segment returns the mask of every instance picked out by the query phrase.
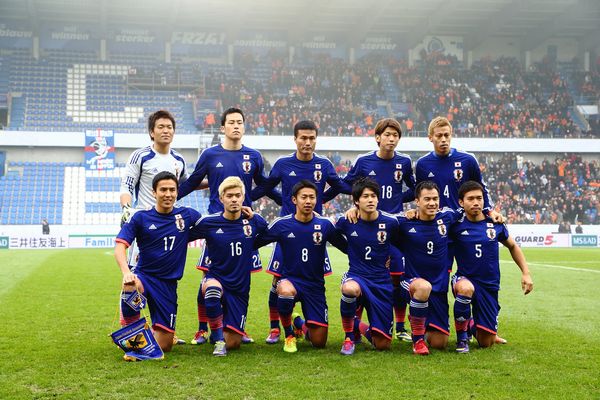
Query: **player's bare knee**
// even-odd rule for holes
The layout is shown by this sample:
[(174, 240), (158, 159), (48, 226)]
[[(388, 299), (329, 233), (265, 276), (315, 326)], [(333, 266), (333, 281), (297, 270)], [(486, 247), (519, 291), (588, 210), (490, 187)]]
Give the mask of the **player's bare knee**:
[(203, 281), (202, 289), (203, 295), (207, 287), (217, 287), (222, 289), (222, 286), (218, 280), (214, 279), (210, 278), (212, 279), (207, 279)]
[(325, 348), (327, 341), (328, 335), (328, 331), (327, 327), (317, 326), (319, 327), (309, 327), (309, 333), (310, 341), (313, 347), (318, 348)]
[(475, 290), (474, 286), (470, 280), (466, 279), (461, 279), (454, 285), (454, 289), (456, 294), (459, 295), (471, 297), (473, 296)]
[(279, 281), (277, 288), (277, 294), (281, 296), (296, 296), (296, 290), (293, 284), (290, 282), (286, 280), (281, 280), (283, 281)]
[(412, 297), (418, 300), (423, 301), (428, 300), (432, 289), (431, 283), (426, 280), (420, 278), (413, 281), (410, 286), (410, 292)]
[(494, 345), (495, 343), (495, 338), (496, 336), (497, 335), (482, 331), (478, 329), (476, 333), (476, 338), (480, 347), (483, 348), (488, 348)]
[(376, 350), (381, 351), (386, 351), (391, 349), (391, 339), (389, 339), (382, 335), (381, 334), (373, 333), (373, 344)]
[(446, 350), (448, 343), (448, 336), (440, 332), (432, 330), (428, 330), (426, 337), (428, 343), (430, 347), (439, 350)]
[(346, 281), (342, 286), (342, 292), (343, 294), (348, 296), (357, 297), (361, 295), (360, 286), (354, 281)]

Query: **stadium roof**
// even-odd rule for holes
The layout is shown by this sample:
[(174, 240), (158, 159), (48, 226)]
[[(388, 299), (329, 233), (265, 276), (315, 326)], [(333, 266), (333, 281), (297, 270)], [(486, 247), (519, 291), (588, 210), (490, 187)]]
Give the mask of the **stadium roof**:
[(411, 47), (422, 41), (425, 35), (441, 35), (464, 36), (466, 48), (473, 48), (491, 36), (509, 36), (519, 38), (523, 49), (533, 49), (550, 37), (582, 39), (585, 50), (595, 48), (600, 39), (600, 1), (596, 0), (322, 0), (298, 0), (294, 1), (274, 0), (166, 0), (1, 0), (0, 5), (0, 21), (17, 20), (33, 31), (42, 23), (65, 22), (92, 25), (105, 32), (110, 24), (139, 28), (156, 27), (165, 33), (177, 29), (223, 29), (229, 37), (238, 38), (242, 30), (286, 30), (289, 39), (301, 38), (313, 33), (343, 34), (345, 38), (357, 42), (369, 35), (388, 35), (401, 36)]

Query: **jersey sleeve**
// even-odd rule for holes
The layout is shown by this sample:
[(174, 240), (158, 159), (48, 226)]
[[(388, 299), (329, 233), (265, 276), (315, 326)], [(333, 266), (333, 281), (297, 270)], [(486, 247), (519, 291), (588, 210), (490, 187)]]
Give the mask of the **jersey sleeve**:
[(330, 243), (335, 247), (347, 255), (347, 249), (348, 245), (347, 240), (340, 230), (335, 227), (329, 220), (326, 224), (328, 230), (327, 235), (328, 235), (327, 240)]
[(507, 227), (506, 224), (502, 224), (498, 233), (498, 241), (501, 242), (505, 242), (509, 237), (509, 232)]
[(136, 186), (139, 182), (141, 170), (141, 158), (138, 153), (138, 151), (134, 151), (130, 156), (127, 162), (124, 175), (121, 180), (120, 193), (123, 194), (130, 194), (133, 198)]
[(471, 179), (481, 184), (483, 188), (484, 209), (491, 209), (493, 205), (487, 186), (483, 180), (479, 164), (476, 158), (471, 155)]
[(196, 164), (195, 170), (193, 172), (184, 182), (179, 185), (178, 194), (178, 200), (186, 196), (197, 188), (205, 177), (206, 177), (208, 169), (208, 158), (207, 149), (202, 151), (202, 152)]
[(206, 224), (204, 222), (204, 218), (202, 217), (196, 221), (194, 225), (190, 228), (189, 239), (188, 239), (190, 242), (198, 239), (205, 238), (206, 238), (207, 230)]
[(418, 183), (427, 180), (427, 176), (426, 176), (424, 168), (422, 159), (419, 159), (415, 164), (415, 177), (416, 183)]
[(276, 220), (268, 226), (265, 227), (257, 236), (254, 241), (254, 248), (257, 249), (266, 245), (272, 242), (278, 241), (278, 237), (279, 227)]
[(402, 195), (402, 203), (407, 203), (413, 201), (415, 198), (415, 193), (414, 191), (416, 186), (416, 182), (412, 167), (412, 162), (409, 156), (408, 158), (407, 169), (403, 175), (403, 180), (408, 189)]
[[(257, 180), (255, 179), (256, 186), (251, 192), (250, 196), (252, 201), (258, 200), (265, 195), (274, 200), (277, 204), (281, 206), (281, 192), (277, 192), (275, 188), (281, 180), (280, 169), (280, 164), (276, 161), (271, 170), (268, 177), (264, 177), (264, 171), (262, 173), (262, 177)], [(264, 169), (264, 162), (262, 168)], [(262, 157), (261, 160), (262, 163)]]

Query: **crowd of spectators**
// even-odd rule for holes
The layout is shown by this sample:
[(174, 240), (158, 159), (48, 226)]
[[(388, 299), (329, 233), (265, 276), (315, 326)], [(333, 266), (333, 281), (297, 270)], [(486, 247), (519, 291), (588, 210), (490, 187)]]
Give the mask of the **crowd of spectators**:
[[(482, 59), (477, 61), (467, 70), (454, 56), (422, 52), (422, 60), (409, 67), (406, 60), (386, 59), (373, 57), (362, 59), (353, 64), (325, 55), (313, 56), (291, 65), (284, 61), (284, 56), (274, 53), (258, 61), (249, 56), (241, 59), (234, 79), (222, 72), (209, 74), (206, 79), (208, 92), (215, 94), (223, 104), (237, 104), (247, 112), (247, 128), (250, 133), (275, 135), (290, 134), (294, 123), (302, 119), (311, 119), (317, 123), (323, 135), (340, 136), (360, 136), (371, 135), (377, 119), (386, 116), (387, 109), (378, 107), (377, 100), (389, 100), (381, 75), (383, 71), (389, 71), (400, 95), (399, 102), (409, 105), (410, 114), (402, 116), (402, 123), (408, 132), (425, 132), (428, 122), (433, 116), (444, 115), (451, 121), (460, 135), (470, 137), (592, 137), (599, 134), (594, 123), (590, 132), (583, 132), (574, 122), (569, 110), (573, 103), (568, 82), (556, 70), (556, 63), (544, 60), (525, 70), (515, 58)], [(598, 73), (574, 73), (570, 78), (577, 92), (597, 100), (599, 95)], [(266, 70), (269, 76), (258, 78), (251, 73), (257, 69)]]
[[(587, 161), (574, 154), (566, 154), (551, 160), (544, 159), (541, 163), (535, 163), (517, 154), (505, 154), (501, 155), (480, 155), (478, 159), (495, 208), (508, 218), (508, 224), (556, 224), (561, 230), (569, 231), (578, 224), (600, 224), (600, 164), (598, 160)], [(323, 214), (330, 217), (338, 217), (352, 206), (351, 196), (347, 195), (338, 195), (335, 199), (324, 205)], [(279, 207), (270, 200), (264, 198), (255, 203), (255, 208), (270, 221), (279, 216)], [(335, 166), (341, 176), (346, 173), (351, 162), (328, 154), (329, 158), (336, 160)]]
[(600, 200), (599, 202), (600, 173), (598, 160), (588, 161), (582, 160), (581, 156), (573, 154), (560, 157), (550, 160), (545, 159), (539, 164), (526, 160), (521, 155), (506, 154), (497, 159), (492, 156), (480, 157), (479, 161), (493, 200), (498, 208), (507, 216), (510, 223), (560, 224), (564, 223), (575, 224), (578, 220), (585, 224), (599, 224)]

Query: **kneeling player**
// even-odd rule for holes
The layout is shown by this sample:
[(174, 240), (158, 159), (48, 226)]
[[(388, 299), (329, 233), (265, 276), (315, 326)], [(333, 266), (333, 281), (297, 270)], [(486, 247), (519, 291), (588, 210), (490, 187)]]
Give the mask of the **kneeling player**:
[(449, 209), (439, 210), (439, 191), (437, 185), (431, 181), (423, 181), (416, 186), (415, 195), (418, 214), (416, 219), (409, 219), (403, 216), (398, 217), (400, 228), (400, 240), (401, 248), (406, 258), (406, 265), (405, 280), (401, 282), (402, 294), (409, 303), (413, 345), (414, 354), (429, 355), (429, 349), (424, 339), (427, 332), (427, 341), (431, 347), (438, 349), (446, 349), (449, 333), (449, 322), (447, 294), (451, 266), (448, 261), (448, 231), (450, 224), (456, 221), (458, 214)]
[[(391, 246), (396, 243), (398, 227), (396, 218), (377, 209), (380, 187), (376, 182), (366, 177), (354, 183), (352, 190), (353, 200), (359, 211), (359, 219), (356, 224), (351, 224), (344, 216), (338, 221), (337, 226), (348, 240), (348, 249), (349, 269), (342, 279), (341, 289), (342, 293), (340, 307), (343, 328), (346, 336), (341, 352), (344, 356), (354, 354), (355, 331), (360, 332), (379, 350), (390, 350), (393, 327), (393, 288), (388, 263)], [(358, 301), (367, 311), (370, 327), (355, 317)]]
[[(155, 207), (149, 210), (141, 210), (134, 214), (129, 221), (123, 225), (116, 239), (115, 256), (117, 263), (123, 274), (122, 303), (126, 303), (127, 298), (135, 289), (144, 294), (147, 299), (153, 326), (154, 336), (163, 351), (169, 352), (173, 345), (177, 311), (177, 281), (182, 277), (186, 260), (187, 248), (190, 237), (190, 228), (201, 217), (197, 211), (186, 207), (174, 207), (177, 196), (177, 178), (171, 172), (159, 172), (152, 181), (153, 194), (156, 199)], [(126, 250), (135, 239), (139, 247), (139, 258), (135, 273), (130, 270), (127, 261)], [(141, 315), (126, 304), (122, 304), (122, 325), (128, 325), (138, 320)], [(126, 355), (125, 360), (130, 361), (138, 360), (134, 355)]]
[(192, 239), (205, 238), (207, 247), (210, 252), (210, 266), (202, 282), (202, 287), (208, 320), (211, 331), (211, 338), (215, 343), (214, 356), (225, 356), (228, 349), (239, 348), (245, 331), (250, 287), (250, 275), (252, 268), (252, 261), (254, 238), (268, 226), (259, 214), (254, 214), (250, 220), (242, 215), (242, 206), (245, 194), (245, 186), (240, 178), (231, 176), (224, 179), (219, 186), (219, 199), (223, 205), (225, 211), (204, 216), (192, 229)]
[[(284, 352), (297, 352), (295, 329), (304, 333), (306, 338), (314, 347), (321, 348), (326, 346), (328, 331), (328, 310), (326, 301), (323, 263), (326, 256), (326, 242), (330, 242), (342, 251), (346, 253), (347, 243), (342, 234), (337, 231), (329, 219), (318, 216), (313, 213), (318, 198), (316, 185), (305, 178), (292, 187), (291, 199), (296, 209), (295, 213), (279, 218), (272, 222), (266, 233), (257, 239), (255, 246), (259, 247), (276, 240), (282, 252), (282, 259), (286, 260), (281, 269), (272, 273), (280, 277), (277, 287), (277, 303), (279, 315), (285, 334)], [(296, 301), (301, 303), (304, 319), (292, 314)]]
[(466, 181), (459, 189), (459, 203), (465, 213), (465, 218), (453, 226), (450, 232), (455, 248), (455, 256), (457, 263), (457, 271), (452, 280), (452, 285), (455, 296), (454, 312), (457, 337), (457, 353), (469, 353), (468, 336), (468, 324), (471, 317), (471, 305), (472, 307), (476, 339), (481, 347), (490, 347), (496, 342), (497, 320), (500, 307), (498, 301), (498, 292), (500, 285), (499, 252), (498, 241), (509, 249), (513, 259), (522, 272), (521, 285), (525, 295), (533, 290), (533, 284), (524, 254), (510, 235), (505, 225), (494, 224), (482, 212), (484, 201), (483, 187), (475, 181)]

